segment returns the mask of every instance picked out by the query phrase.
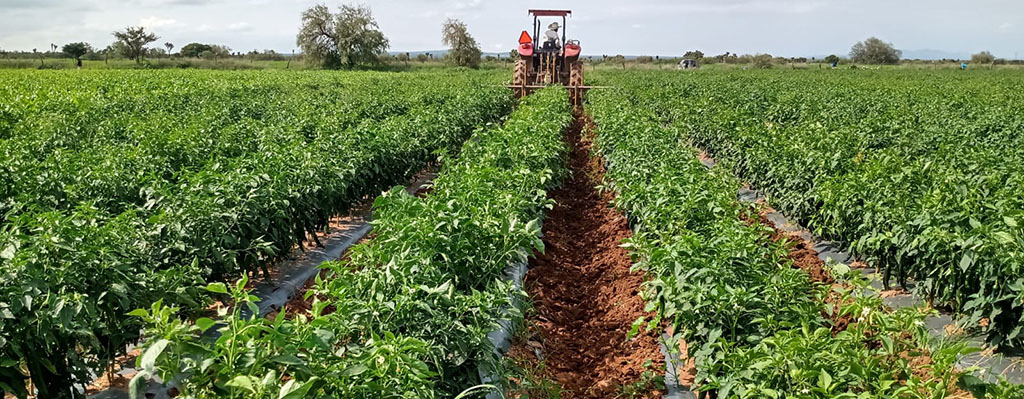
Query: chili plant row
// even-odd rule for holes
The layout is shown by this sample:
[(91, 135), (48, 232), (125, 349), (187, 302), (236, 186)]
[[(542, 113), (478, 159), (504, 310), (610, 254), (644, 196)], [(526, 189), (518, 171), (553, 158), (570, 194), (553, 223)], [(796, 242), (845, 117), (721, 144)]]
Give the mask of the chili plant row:
[(311, 303), (309, 312), (281, 312), (274, 318), (244, 318), (240, 309), (254, 306), (242, 283), (230, 289), (215, 283), (209, 290), (232, 295), (237, 306), (225, 312), (220, 338), (211, 343), (202, 336), (215, 324), (207, 318), (185, 323), (176, 316), (177, 309), (159, 305), (135, 313), (147, 322), (147, 343), (134, 384), (155, 376), (178, 383), (182, 396), (197, 398), (285, 398), (299, 397), (420, 398), (455, 397), (461, 393), (482, 392), (481, 375), (498, 371), (500, 364), (487, 334), (498, 327), (498, 320), (517, 317), (512, 299), (524, 295), (503, 277), (505, 270), (544, 247), (539, 237), (544, 211), (552, 206), (545, 191), (561, 180), (567, 148), (561, 136), (572, 118), (565, 89), (544, 89), (525, 99), (503, 124), (478, 131), (463, 147), (457, 159), (448, 158), (427, 197), (410, 196), (398, 186), (374, 202), (373, 239), (350, 250), (347, 260), (325, 265), (326, 273), (305, 297)]
[[(42, 188), (20, 183), (5, 199), (12, 202), (0, 231), (0, 390), (24, 397), (28, 378), (42, 396), (70, 395), (72, 385), (84, 384), (138, 336), (142, 322), (125, 314), (158, 301), (196, 312), (208, 298), (202, 288), (208, 280), (255, 270), (281, 259), (312, 232), (323, 230), (331, 216), (347, 211), (351, 205), (406, 180), (445, 153), (453, 152), (478, 127), (507, 113), (513, 103), (510, 95), (468, 74), (443, 81), (413, 74), (397, 77), (378, 74), (250, 74), (240, 90), (233, 87), (242, 77), (206, 72), (155, 74), (109, 72), (109, 82), (96, 75), (56, 75), (50, 84), (24, 77), (22, 91), (40, 90), (39, 103), (31, 102), (31, 94), (15, 98), (8, 110), (2, 146), (5, 163), (17, 181), (35, 171)], [(67, 141), (31, 150), (34, 127), (63, 118), (103, 125), (98, 127), (63, 121), (54, 130), (38, 129), (44, 137), (72, 136)], [(418, 91), (434, 93), (405, 100), (390, 96), (402, 93), (405, 82)], [(167, 131), (152, 130), (150, 117), (174, 119)], [(202, 99), (205, 88), (213, 92), (214, 104)], [(229, 118), (202, 129), (202, 121)], [(38, 200), (50, 193), (64, 201)], [(175, 104), (183, 105), (181, 118), (174, 116)], [(90, 88), (75, 92), (76, 83)], [(67, 108), (82, 107), (82, 115)], [(102, 97), (114, 91), (114, 100)]]
[(635, 267), (649, 275), (643, 294), (656, 316), (642, 328), (668, 328), (673, 334), (666, 344), (680, 359), (681, 372), (686, 373), (685, 360), (693, 361), (696, 390), (720, 398), (929, 398), (956, 397), (968, 389), (992, 397), (1011, 397), (1022, 393), (1009, 385), (986, 385), (968, 370), (956, 370), (956, 360), (970, 351), (964, 343), (931, 336), (923, 322), (929, 311), (919, 309), (885, 310), (878, 295), (861, 295), (868, 285), (855, 273), (836, 265), (830, 273), (844, 281), (837, 285), (815, 283), (787, 257), (787, 243), (772, 241), (769, 228), (757, 221), (756, 209), (737, 200), (738, 183), (727, 168), (709, 170), (700, 163), (695, 150), (652, 109), (637, 106), (634, 101), (644, 95), (643, 89), (621, 88), (590, 93), (590, 108), (598, 128), (594, 145), (607, 166), (606, 187), (618, 192), (614, 204), (629, 215), (636, 234), (625, 243), (637, 259)]
[(845, 242), (856, 256), (884, 269), (887, 284), (892, 280), (964, 315), (965, 326), (985, 332), (993, 345), (1017, 347), (1024, 343), (1024, 195), (1024, 135), (1024, 109), (1016, 105), (1024, 101), (1020, 71), (975, 71), (966, 75), (945, 71), (857, 71), (753, 72), (675, 76), (648, 72), (641, 83), (638, 76), (622, 75), (617, 78), (648, 85), (637, 105), (653, 107), (664, 122), (674, 124), (682, 135), (720, 160), (729, 161), (735, 173), (768, 193), (771, 202), (828, 239)]

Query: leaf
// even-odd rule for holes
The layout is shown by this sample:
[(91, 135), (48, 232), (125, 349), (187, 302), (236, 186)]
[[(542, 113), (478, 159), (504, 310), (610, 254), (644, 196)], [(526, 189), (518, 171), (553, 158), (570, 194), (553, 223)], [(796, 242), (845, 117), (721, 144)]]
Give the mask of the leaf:
[(207, 291), (222, 294), (228, 294), (228, 291), (224, 283), (209, 283), (206, 288)]
[(149, 316), (149, 312), (144, 309), (137, 309), (127, 313), (127, 316), (142, 317), (147, 317)]
[(309, 394), (310, 391), (315, 391), (315, 387), (319, 385), (322, 381), (317, 377), (311, 377), (310, 379), (300, 385), (296, 386), (296, 380), (289, 380), (281, 389), (279, 393), (279, 399), (297, 399), (306, 398)]
[(235, 388), (243, 389), (249, 392), (255, 392), (253, 381), (249, 376), (237, 376), (233, 378), (224, 385)]
[(166, 347), (169, 343), (169, 341), (165, 339), (161, 339), (146, 349), (139, 361), (139, 365), (141, 369), (155, 374), (155, 367), (156, 361)]
[(151, 376), (151, 372), (143, 370), (137, 373), (131, 380), (129, 384), (129, 395), (130, 399), (139, 399), (144, 398), (145, 389), (148, 381)]
[(195, 321), (195, 325), (199, 328), (201, 332), (205, 332), (217, 323), (213, 319), (202, 317)]
[(1004, 216), (1003, 219), (1005, 224), (1010, 227), (1014, 228), (1018, 227), (1018, 222), (1013, 218), (1008, 216)]
[(640, 316), (633, 322), (630, 330), (627, 336), (627, 340), (631, 339), (637, 335), (641, 327), (645, 321), (645, 316)]
[(0, 258), (9, 260), (14, 258), (14, 254), (15, 254), (17, 247), (13, 244), (11, 244), (7, 246), (1, 251), (0, 252)]
[(293, 355), (281, 355), (271, 359), (272, 362), (288, 365), (301, 365), (305, 364), (305, 361)]
[(972, 250), (967, 250), (964, 254), (959, 264), (961, 270), (965, 272), (973, 265), (974, 261), (974, 254)]
[(345, 369), (342, 373), (343, 376), (355, 376), (359, 375), (368, 370), (368, 367), (362, 364), (356, 364)]
[(976, 398), (980, 399), (987, 398), (987, 384), (976, 375), (964, 373), (957, 382), (958, 387), (971, 393)]
[(830, 389), (832, 382), (832, 377), (827, 371), (827, 370), (822, 369), (818, 376), (818, 385), (827, 391)]
[(1001, 231), (993, 233), (993, 235), (999, 243), (1004, 244), (1012, 244), (1014, 240), (1010, 233)]

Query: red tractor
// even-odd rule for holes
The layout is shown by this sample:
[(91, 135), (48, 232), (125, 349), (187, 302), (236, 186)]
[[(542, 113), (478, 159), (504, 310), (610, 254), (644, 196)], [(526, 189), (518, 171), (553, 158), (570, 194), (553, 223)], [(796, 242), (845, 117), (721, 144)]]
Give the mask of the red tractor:
[[(520, 59), (515, 63), (512, 88), (522, 97), (535, 90), (552, 84), (561, 84), (570, 90), (570, 100), (575, 105), (581, 105), (585, 88), (583, 76), (584, 72), (583, 64), (579, 60), (581, 49), (579, 40), (567, 40), (565, 29), (566, 17), (572, 14), (570, 10), (530, 10), (529, 13), (534, 19), (532, 37), (528, 31), (523, 31), (519, 41), (518, 52)], [(542, 35), (540, 17), (562, 17), (562, 26), (555, 22), (549, 25), (547, 31)]]

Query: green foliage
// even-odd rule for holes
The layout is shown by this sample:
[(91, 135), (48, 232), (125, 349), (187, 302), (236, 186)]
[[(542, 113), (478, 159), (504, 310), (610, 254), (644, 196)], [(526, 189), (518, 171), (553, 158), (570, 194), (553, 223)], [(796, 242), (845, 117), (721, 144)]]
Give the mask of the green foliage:
[(331, 13), (325, 5), (316, 5), (303, 12), (301, 27), (296, 39), (297, 44), (308, 61), (330, 69), (336, 69), (343, 66), (350, 68), (358, 64), (378, 64), (378, 56), (385, 53), (389, 45), (389, 41), (380, 31), (370, 9), (365, 6), (342, 5), (337, 14)]
[(752, 67), (756, 69), (768, 69), (772, 68), (773, 64), (773, 57), (769, 54), (758, 54), (752, 57), (751, 62)]
[(145, 46), (159, 39), (155, 34), (146, 32), (144, 27), (128, 27), (123, 31), (119, 31), (113, 32), (116, 42), (120, 44), (119, 49), (124, 57), (134, 60), (138, 63), (141, 62), (142, 58), (145, 53)]
[[(72, 380), (87, 381), (89, 369), (99, 369), (137, 338), (140, 322), (123, 314), (160, 300), (191, 312), (201, 307), (203, 280), (254, 271), (284, 256), (311, 233), (325, 229), (329, 217), (347, 211), (352, 204), (402, 182), (436, 159), (436, 152), (453, 151), (478, 126), (508, 112), (512, 98), (504, 89), (487, 87), (471, 75), (441, 79), (429, 74), (398, 77), (375, 73), (354, 73), (346, 75), (153, 71), (145, 72), (109, 72), (50, 75), (44, 81), (31, 72), (6, 72), (1, 76), (4, 102), (0, 107), (0, 155), (0, 215), (0, 312), (11, 317), (0, 317), (0, 365), (29, 370), (36, 383), (67, 387)], [(0, 369), (1, 382), (15, 386), (27, 377), (20, 372), (10, 377)]]
[[(676, 333), (666, 346), (677, 349), (680, 340), (685, 341), (697, 366), (696, 386), (724, 398), (802, 397), (807, 398), (934, 398), (951, 396), (957, 385), (974, 377), (955, 368), (958, 358), (972, 351), (961, 342), (932, 339), (923, 321), (929, 312), (910, 309), (888, 312), (877, 296), (863, 295), (868, 282), (848, 275), (844, 286), (813, 285), (805, 273), (792, 267), (783, 243), (771, 242), (767, 226), (743, 221), (755, 210), (735, 199), (739, 185), (728, 168), (705, 169), (686, 139), (695, 132), (722, 132), (716, 150), (740, 144), (737, 129), (701, 129), (683, 123), (710, 118), (735, 125), (747, 120), (724, 111), (729, 107), (745, 110), (738, 100), (710, 109), (709, 103), (722, 102), (724, 82), (687, 82), (678, 87), (645, 71), (642, 80), (635, 74), (614, 75), (609, 81), (618, 88), (590, 93), (591, 109), (599, 129), (595, 143), (608, 168), (607, 186), (618, 193), (614, 204), (629, 214), (636, 233), (626, 244), (638, 260), (634, 267), (649, 274), (644, 296), (657, 315), (650, 325), (666, 322)], [(836, 318), (852, 318), (852, 324), (834, 332)], [(743, 155), (763, 151), (763, 147), (729, 149)], [(739, 86), (756, 84), (728, 75)], [(777, 174), (785, 169), (757, 164)], [(743, 158), (725, 157), (727, 167), (730, 161), (743, 162)], [(763, 82), (764, 87), (778, 88), (778, 82)], [(928, 357), (927, 365), (911, 361)], [(709, 94), (692, 92), (706, 86)], [(981, 384), (987, 389), (1002, 385)]]
[(694, 50), (692, 51), (687, 51), (683, 56), (684, 59), (686, 59), (698, 61), (702, 61), (704, 58), (704, 54), (702, 51), (698, 50)]
[(902, 52), (894, 48), (891, 43), (887, 43), (875, 37), (872, 37), (862, 42), (859, 42), (852, 46), (850, 56), (853, 62), (863, 64), (895, 64), (899, 63)]
[[(768, 194), (774, 206), (802, 222), (824, 238), (846, 243), (856, 256), (887, 271), (884, 279), (902, 284), (914, 279), (916, 293), (959, 311), (970, 329), (982, 329), (994, 345), (1019, 346), (1024, 340), (1024, 279), (1024, 196), (1024, 160), (1020, 149), (1024, 115), (1008, 104), (1024, 101), (1016, 72), (983, 72), (967, 75), (946, 71), (907, 74), (899, 71), (851, 71), (840, 73), (730, 73), (682, 82), (669, 75), (649, 72), (641, 78), (651, 94), (636, 101), (653, 110), (685, 137), (731, 167), (734, 172)], [(641, 79), (623, 73), (625, 81)]]
[(212, 45), (199, 43), (189, 43), (182, 47), (179, 52), (182, 57), (198, 58), (205, 52), (213, 52), (214, 49)]
[(62, 47), (62, 52), (73, 58), (77, 60), (81, 59), (81, 57), (88, 53), (92, 51), (92, 47), (88, 43), (82, 42), (76, 42), (67, 44)]
[(995, 62), (995, 58), (990, 51), (983, 51), (972, 55), (971, 60), (971, 64), (991, 64)]
[[(287, 321), (281, 312), (275, 320), (242, 317), (240, 309), (253, 306), (241, 282), (230, 292), (237, 306), (225, 315), (221, 338), (209, 343), (199, 335), (213, 323), (202, 319), (189, 323), (172, 316), (177, 310), (155, 304), (150, 312), (138, 311), (147, 323), (147, 350), (156, 352), (153, 375), (182, 382), (182, 395), (199, 398), (275, 398), (289, 381), (309, 387), (309, 397), (424, 398), (453, 397), (471, 387), (479, 388), (479, 369), (493, 369), (499, 363), (486, 333), (496, 328), (498, 319), (516, 316), (510, 300), (522, 294), (500, 278), (508, 265), (524, 262), (534, 250), (542, 250), (539, 222), (545, 208), (551, 206), (545, 190), (560, 180), (566, 149), (561, 135), (571, 119), (566, 92), (560, 88), (541, 91), (526, 99), (502, 126), (478, 131), (463, 147), (458, 159), (448, 159), (427, 198), (410, 196), (399, 186), (377, 199), (374, 205), (374, 239), (350, 250), (350, 260), (327, 265), (328, 273), (307, 296), (313, 300), (311, 316), (301, 315)], [(227, 287), (213, 286), (214, 292), (228, 292)]]
[(447, 57), (454, 65), (473, 68), (479, 68), (481, 60), (481, 51), (476, 41), (469, 33), (466, 24), (459, 20), (453, 19), (448, 19), (443, 26), (442, 31), (442, 43), (450, 47)]

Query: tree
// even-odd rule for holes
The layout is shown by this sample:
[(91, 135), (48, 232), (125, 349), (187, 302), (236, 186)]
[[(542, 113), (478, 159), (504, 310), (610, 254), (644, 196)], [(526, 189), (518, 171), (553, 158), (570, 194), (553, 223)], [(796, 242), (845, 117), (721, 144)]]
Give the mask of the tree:
[(444, 45), (450, 46), (448, 57), (455, 65), (474, 68), (478, 68), (481, 61), (481, 51), (476, 41), (468, 32), (467, 26), (462, 21), (455, 19), (449, 19), (443, 24), (442, 35), (442, 41)]
[(144, 46), (157, 40), (158, 38), (155, 34), (146, 32), (144, 27), (128, 27), (122, 32), (120, 31), (112, 32), (117, 41), (123, 45), (121, 48), (124, 56), (137, 62), (140, 63), (144, 53)]
[(169, 55), (171, 54), (174, 47), (175, 47), (172, 43), (168, 42), (166, 42), (165, 41), (164, 46), (167, 50), (167, 54)]
[(74, 59), (79, 66), (81, 66), (81, 57), (93, 50), (92, 48), (88, 43), (82, 42), (77, 42), (75, 43), (70, 43), (63, 46), (61, 50), (66, 54)]
[(332, 14), (326, 6), (318, 5), (308, 9), (302, 13), (302, 24), (296, 40), (297, 45), (301, 47), (304, 55), (312, 62), (317, 63), (326, 68), (335, 69), (342, 66), (351, 67), (361, 63), (379, 63), (378, 55), (384, 53), (389, 46), (389, 41), (380, 30), (368, 7), (342, 5), (337, 14)]
[(840, 58), (836, 55), (832, 54), (824, 58), (825, 62), (831, 65), (833, 64), (837, 64), (840, 60)]
[(407, 53), (401, 53), (396, 56), (397, 61), (402, 62), (407, 66), (411, 58), (410, 53), (406, 52)]
[(902, 52), (894, 48), (891, 43), (887, 43), (875, 37), (871, 37), (864, 41), (856, 43), (851, 49), (850, 56), (855, 63), (870, 64), (895, 64), (899, 63)]
[(730, 52), (726, 52), (715, 57), (719, 62), (731, 64), (738, 63), (740, 58), (735, 54)]
[(751, 63), (753, 68), (758, 69), (768, 69), (772, 68), (774, 58), (769, 54), (757, 54), (752, 57)]
[(991, 64), (995, 62), (995, 57), (988, 51), (983, 51), (972, 55), (971, 59), (971, 63), (976, 64)]
[(422, 63), (424, 63), (428, 61), (429, 57), (425, 53), (421, 53), (416, 56), (416, 60)]
[(695, 51), (687, 51), (682, 58), (698, 61), (702, 60), (704, 57), (704, 53), (698, 50), (693, 50)]
[(209, 46), (211, 51), (218, 56), (223, 57), (228, 57), (232, 55), (232, 51), (230, 47), (223, 45), (219, 45), (213, 44)]
[(622, 68), (625, 69), (626, 67), (625, 63), (626, 59), (623, 55), (619, 54), (608, 58), (608, 62), (621, 64)]
[(184, 46), (180, 49), (179, 53), (181, 57), (195, 58), (199, 58), (205, 52), (212, 52), (213, 48), (211, 45), (199, 43), (189, 43)]

